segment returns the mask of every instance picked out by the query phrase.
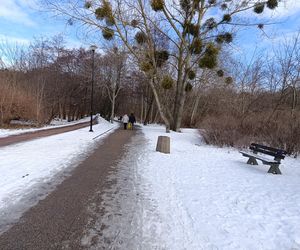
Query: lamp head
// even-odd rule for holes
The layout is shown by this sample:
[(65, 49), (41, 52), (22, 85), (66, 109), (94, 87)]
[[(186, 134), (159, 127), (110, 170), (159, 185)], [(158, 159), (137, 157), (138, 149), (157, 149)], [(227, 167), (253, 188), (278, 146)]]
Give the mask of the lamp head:
[(97, 48), (97, 46), (95, 45), (91, 45), (90, 48), (91, 52), (92, 50), (94, 53)]

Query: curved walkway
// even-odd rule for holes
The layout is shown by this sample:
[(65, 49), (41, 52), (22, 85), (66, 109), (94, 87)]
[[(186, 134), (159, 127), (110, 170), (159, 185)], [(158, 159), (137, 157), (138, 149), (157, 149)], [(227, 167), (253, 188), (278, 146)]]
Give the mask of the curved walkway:
[(0, 140), (0, 147), (5, 146), (11, 145), (12, 144), (30, 140), (37, 139), (37, 138), (49, 136), (67, 132), (75, 130), (86, 127), (90, 125), (90, 122), (85, 122), (81, 123), (68, 126), (54, 128), (42, 130), (40, 130), (32, 132), (28, 132), (20, 134), (7, 136), (8, 137), (1, 137)]
[(87, 209), (90, 204), (93, 197), (97, 191), (107, 188), (108, 183), (105, 181), (108, 176), (122, 158), (126, 151), (132, 136), (139, 132), (118, 129), (98, 144), (98, 148), (72, 172), (72, 175), (64, 181), (50, 194), (46, 198), (30, 209), (22, 216), (18, 223), (13, 226), (7, 231), (0, 236), (0, 249), (77, 249), (82, 249), (80, 241), (84, 233), (84, 228), (88, 221), (89, 216)]

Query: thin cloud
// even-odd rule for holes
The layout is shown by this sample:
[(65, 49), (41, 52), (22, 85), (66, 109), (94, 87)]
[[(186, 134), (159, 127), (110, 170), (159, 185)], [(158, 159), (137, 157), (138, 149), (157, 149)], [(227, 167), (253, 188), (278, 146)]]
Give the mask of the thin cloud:
[(17, 23), (21, 23), (27, 26), (35, 26), (36, 24), (29, 15), (31, 11), (30, 8), (34, 7), (34, 1), (28, 0), (0, 0), (0, 18), (1, 18)]
[(13, 44), (28, 45), (30, 44), (30, 40), (28, 39), (17, 37), (12, 36), (8, 36), (2, 35), (0, 33), (0, 43), (2, 44), (4, 43), (9, 44)]
[(67, 39), (66, 42), (66, 47), (70, 49), (74, 49), (72, 48), (77, 49), (82, 47), (86, 47), (88, 46), (83, 43), (79, 41), (72, 39)]
[(273, 10), (268, 9), (267, 6), (262, 14), (255, 14), (252, 8), (248, 10), (249, 11), (243, 12), (238, 16), (242, 17), (251, 18), (264, 19), (281, 20), (292, 16), (300, 13), (300, 1), (298, 0), (285, 0), (287, 1), (283, 1), (279, 2), (278, 7)]
[(266, 14), (270, 16), (272, 16), (276, 18), (284, 18), (292, 16), (300, 12), (300, 1), (298, 0), (290, 0), (279, 3), (278, 9), (277, 7), (273, 12), (269, 10), (267, 10)]

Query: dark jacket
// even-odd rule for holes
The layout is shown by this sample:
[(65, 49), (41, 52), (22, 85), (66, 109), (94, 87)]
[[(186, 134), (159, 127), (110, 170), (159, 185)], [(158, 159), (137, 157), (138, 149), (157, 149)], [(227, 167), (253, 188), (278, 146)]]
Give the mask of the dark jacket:
[(136, 120), (134, 115), (130, 115), (129, 118), (129, 122), (133, 124), (137, 121)]

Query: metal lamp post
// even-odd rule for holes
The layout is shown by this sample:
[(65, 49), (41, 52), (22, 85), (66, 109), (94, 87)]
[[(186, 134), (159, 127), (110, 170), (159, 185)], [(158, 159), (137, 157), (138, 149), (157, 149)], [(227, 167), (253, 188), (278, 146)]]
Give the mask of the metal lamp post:
[(92, 71), (91, 88), (91, 98), (90, 115), (90, 128), (89, 132), (93, 132), (92, 126), (93, 122), (93, 96), (94, 80), (94, 62), (95, 52), (97, 48), (97, 46), (93, 45), (92, 46), (91, 44), (90, 49), (92, 52)]

